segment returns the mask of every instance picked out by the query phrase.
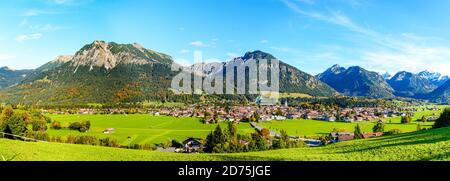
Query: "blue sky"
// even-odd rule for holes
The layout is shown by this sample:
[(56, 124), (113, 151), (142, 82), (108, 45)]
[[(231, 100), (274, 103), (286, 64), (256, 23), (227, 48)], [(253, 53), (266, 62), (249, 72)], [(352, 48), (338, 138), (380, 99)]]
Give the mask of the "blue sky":
[(417, 72), (425, 69), (450, 75), (450, 12), (450, 1), (445, 0), (277, 0), (118, 0), (18, 0), (0, 2), (0, 66), (7, 66), (18, 69), (35, 68), (53, 59), (58, 55), (72, 54), (83, 46), (96, 40), (114, 41), (120, 43), (139, 43), (147, 48), (169, 54), (179, 61), (193, 60), (193, 51), (202, 51), (204, 59), (225, 61), (231, 57), (243, 55), (246, 51), (259, 50), (268, 52), (308, 73), (317, 74), (336, 63), (345, 66), (358, 65), (373, 71), (393, 73), (402, 70)]

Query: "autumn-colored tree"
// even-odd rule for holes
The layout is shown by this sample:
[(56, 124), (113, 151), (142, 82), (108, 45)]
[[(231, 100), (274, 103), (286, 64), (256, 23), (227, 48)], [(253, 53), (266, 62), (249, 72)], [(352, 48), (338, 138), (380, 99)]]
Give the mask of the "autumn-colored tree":
[(263, 128), (260, 132), (260, 135), (266, 138), (270, 137), (270, 132), (267, 128)]

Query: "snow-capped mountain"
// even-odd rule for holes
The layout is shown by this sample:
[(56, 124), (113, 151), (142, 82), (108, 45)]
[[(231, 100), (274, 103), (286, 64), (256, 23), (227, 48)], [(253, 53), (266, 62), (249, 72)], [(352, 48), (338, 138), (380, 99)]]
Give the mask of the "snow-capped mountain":
[(444, 76), (440, 73), (436, 72), (430, 72), (426, 70), (416, 74), (419, 76), (428, 80), (432, 83), (437, 86), (440, 86), (444, 84), (449, 78), (449, 76)]

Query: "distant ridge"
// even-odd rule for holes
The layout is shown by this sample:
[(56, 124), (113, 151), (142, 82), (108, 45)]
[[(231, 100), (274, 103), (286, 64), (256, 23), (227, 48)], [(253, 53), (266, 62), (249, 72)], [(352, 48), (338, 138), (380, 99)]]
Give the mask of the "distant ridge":
[(382, 76), (375, 72), (368, 71), (358, 66), (352, 66), (347, 69), (336, 64), (331, 67), (322, 73), (317, 75), (320, 80), (326, 83), (342, 94), (349, 96), (361, 96), (377, 98), (389, 98), (394, 97), (393, 90), (385, 80)]

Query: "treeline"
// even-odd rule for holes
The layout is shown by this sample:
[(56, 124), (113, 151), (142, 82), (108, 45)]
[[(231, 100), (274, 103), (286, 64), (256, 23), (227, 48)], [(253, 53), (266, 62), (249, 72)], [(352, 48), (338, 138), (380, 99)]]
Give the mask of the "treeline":
[(38, 110), (34, 110), (26, 111), (28, 110), (15, 109), (11, 106), (0, 106), (1, 115), (0, 116), (0, 131), (9, 135), (5, 135), (6, 138), (12, 138), (19, 139), (21, 138), (10, 136), (12, 135), (16, 135), (21, 137), (25, 137), (40, 140), (46, 140), (48, 137), (46, 130), (48, 129), (47, 124), (52, 122), (49, 117), (42, 115)]
[(156, 146), (155, 145), (147, 144), (134, 144), (126, 146), (120, 145), (118, 141), (116, 139), (112, 139), (108, 137), (104, 138), (98, 138), (94, 136), (82, 135), (69, 135), (64, 138), (59, 136), (52, 136), (48, 138), (49, 143), (50, 142), (54, 142), (72, 144), (80, 144), (84, 145), (101, 146), (107, 147), (124, 148), (132, 149), (149, 150), (155, 150)]
[(439, 128), (446, 127), (450, 126), (450, 107), (448, 107), (444, 109), (443, 113), (441, 113), (440, 117), (437, 119), (433, 127), (434, 128)]
[(238, 152), (261, 151), (273, 149), (292, 148), (302, 147), (306, 145), (301, 141), (294, 141), (289, 138), (285, 131), (281, 131), (281, 136), (278, 138), (271, 136), (267, 129), (263, 129), (263, 130), (257, 133), (247, 134), (238, 134), (237, 123), (233, 122), (228, 122), (228, 126), (224, 129), (218, 124), (213, 132), (212, 132), (206, 137), (206, 141), (204, 146), (203, 151), (209, 153), (234, 153)]

